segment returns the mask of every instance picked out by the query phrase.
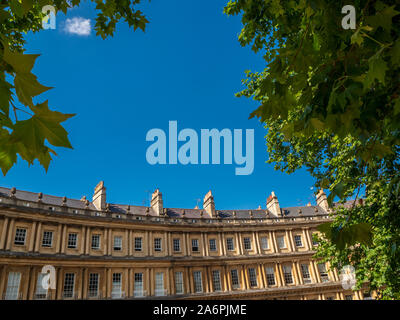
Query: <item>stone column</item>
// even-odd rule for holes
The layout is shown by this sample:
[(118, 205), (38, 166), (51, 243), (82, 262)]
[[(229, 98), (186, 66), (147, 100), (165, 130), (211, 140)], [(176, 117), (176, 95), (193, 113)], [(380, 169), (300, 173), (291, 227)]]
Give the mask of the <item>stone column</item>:
[(240, 251), (240, 255), (243, 255), (244, 252), (243, 247), (243, 242), (241, 237), (241, 233), (238, 233), (238, 243)]
[(85, 255), (89, 255), (90, 253), (91, 244), (90, 242), (91, 228), (89, 227), (87, 227), (86, 230), (85, 248)]
[(261, 254), (262, 251), (261, 250), (260, 241), (259, 232), (255, 232), (256, 239), (257, 251), (258, 254)]
[(300, 268), (300, 266), (299, 261), (296, 261), (295, 264), (296, 270), (298, 277), (300, 286), (301, 285), (305, 284), (304, 283), (304, 282)]
[[(88, 268), (84, 268), (83, 277), (83, 294), (82, 299), (86, 299), (88, 298), (88, 294), (89, 276), (89, 272)], [(99, 284), (99, 292), (100, 290), (100, 282)]]
[(37, 223), (36, 221), (34, 222), (33, 223), (31, 234), (30, 240), (28, 248), (28, 251), (31, 252), (33, 251), (35, 242), (36, 235), (36, 231)]
[(133, 230), (129, 230), (128, 242), (129, 248), (128, 255), (131, 256), (133, 255), (133, 249), (134, 245), (133, 236)]
[(149, 234), (148, 239), (149, 237), (148, 246), (148, 254), (149, 256), (153, 256), (153, 246), (154, 248), (153, 232), (151, 231), (149, 231)]
[(58, 267), (57, 270), (56, 287), (57, 287), (56, 291), (56, 295), (55, 299), (59, 300), (63, 299), (63, 291), (62, 293), (63, 287), (63, 280), (64, 282), (63, 276), (63, 272), (61, 267)]
[(145, 243), (144, 245), (146, 249), (145, 251), (145, 255), (148, 256), (150, 255), (150, 248), (149, 237), (150, 239), (149, 235), (149, 231), (146, 231), (145, 234)]
[(204, 240), (205, 238), (204, 244), (203, 242), (205, 252), (205, 256), (209, 256), (210, 255), (209, 250), (209, 243), (208, 234), (204, 234)]
[(66, 251), (66, 245), (67, 247), (66, 241), (67, 233), (66, 235), (67, 231), (67, 225), (63, 225), (62, 240), (61, 249), (61, 253), (65, 253)]
[(299, 285), (300, 284), (300, 280), (299, 280), (297, 271), (296, 262), (294, 262), (296, 261), (292, 262), (292, 275), (294, 279), (294, 283), (295, 285)]
[(171, 238), (171, 234), (169, 231), (167, 234), (167, 247), (168, 251), (167, 254), (168, 256), (172, 256), (173, 254), (172, 242)]
[(184, 278), (184, 292), (188, 294), (192, 293), (190, 282), (191, 273), (190, 272), (190, 268), (185, 266), (183, 274)]
[(303, 228), (302, 230), (304, 246), (308, 252), (309, 249), (310, 251), (310, 246), (307, 236), (306, 231), (307, 230)]
[(106, 281), (107, 285), (106, 290), (106, 297), (107, 299), (111, 298), (112, 284), (112, 279), (111, 268), (107, 268), (106, 275)]
[[(133, 295), (133, 281), (134, 283), (133, 274), (133, 270), (134, 269), (130, 268), (128, 270), (128, 280), (127, 297), (132, 297)], [(132, 236), (130, 234), (130, 236), (132, 240)], [(132, 230), (131, 231), (132, 233)]]
[(286, 230), (285, 233), (287, 245), (287, 249), (288, 248), (290, 252), (293, 252), (293, 249), (291, 241), (288, 230)]
[[(189, 281), (190, 289), (190, 293), (194, 293), (195, 292), (194, 283), (192, 269), (191, 267), (188, 268), (189, 272), (188, 271), (189, 275)], [(204, 279), (204, 275), (202, 275), (202, 279)]]
[(249, 285), (247, 281), (246, 270), (245, 271), (245, 266), (242, 266), (241, 269), (241, 273), (243, 288), (244, 290), (248, 290), (249, 289)]
[(226, 241), (225, 237), (225, 233), (223, 231), (222, 234), (222, 247), (223, 251), (222, 255), (225, 255), (223, 256), (227, 255)]
[(82, 255), (85, 253), (85, 249), (86, 233), (86, 229), (88, 229), (84, 226), (82, 226), (81, 229), (80, 246), (79, 254)]
[(146, 268), (145, 273), (145, 289), (148, 297), (149, 296), (151, 295), (151, 288), (150, 275), (151, 277), (150, 272), (150, 268)]
[(182, 239), (183, 253), (184, 256), (188, 256), (189, 255), (188, 252), (186, 237), (186, 233), (181, 234), (183, 235)]
[(108, 251), (108, 255), (112, 255), (112, 246), (113, 240), (112, 229), (109, 229), (108, 232), (108, 245), (107, 243)]
[(292, 230), (289, 230), (288, 234), (289, 238), (289, 242), (291, 243), (292, 249), (293, 252), (297, 251), (297, 248), (294, 242), (294, 239)]
[(57, 228), (57, 233), (56, 248), (56, 252), (57, 254), (61, 252), (62, 235), (62, 226), (60, 223)]
[(123, 245), (123, 251), (126, 257), (127, 256), (129, 255), (130, 246), (131, 246), (129, 239), (129, 232), (126, 228), (124, 234), (124, 241), (125, 243)]
[(186, 238), (187, 254), (188, 256), (191, 255), (191, 251), (190, 238), (188, 233), (185, 233)]
[(169, 277), (168, 294), (170, 295), (174, 295), (176, 292), (174, 280), (174, 269), (171, 267), (169, 267), (168, 270)]
[(206, 242), (206, 238), (204, 232), (202, 232), (200, 238), (200, 242), (202, 246), (202, 255), (204, 256), (208, 256), (208, 249), (207, 252), (206, 254), (206, 248), (208, 248), (208, 246)]
[(261, 273), (262, 279), (263, 287), (266, 288), (268, 287), (267, 282), (266, 274), (265, 270), (265, 266), (262, 264), (260, 264)]
[(34, 249), (35, 247), (34, 251), (36, 252), (39, 252), (40, 247), (40, 243), (42, 228), (42, 222), (39, 222), (37, 228), (35, 244)]
[(224, 247), (224, 245), (222, 237), (222, 233), (218, 233), (219, 250), (219, 255), (221, 256), (225, 256)]
[(129, 270), (128, 268), (124, 268), (123, 273), (123, 280), (124, 286), (123, 291), (125, 292), (125, 296), (127, 299), (130, 295), (129, 288)]
[(278, 265), (278, 273), (281, 281), (281, 285), (284, 286), (286, 286), (285, 279), (283, 273), (282, 265), (280, 262)]
[(30, 300), (30, 296), (32, 289), (33, 286), (34, 288), (34, 284), (32, 287), (32, 278), (34, 278), (34, 273), (33, 275), (34, 267), (31, 266), (27, 272), (26, 271), (27, 279), (24, 281), (28, 284), (25, 287), (25, 289), (23, 295), (23, 299), (26, 300)]
[(77, 286), (78, 290), (77, 295), (77, 299), (82, 299), (83, 297), (84, 278), (84, 269), (86, 268), (80, 268), (80, 269), (77, 281)]
[(276, 239), (275, 234), (275, 232), (270, 231), (269, 234), (270, 232), (270, 237), (272, 241), (273, 248), (273, 252), (276, 253), (278, 252), (278, 248)]
[(313, 250), (312, 238), (311, 236), (310, 229), (308, 228), (304, 230), (304, 233), (306, 237), (308, 243), (309, 249), (309, 250)]
[(205, 277), (204, 281), (206, 285), (205, 291), (208, 292), (213, 292), (213, 288), (212, 277), (210, 267), (205, 267)]
[(154, 269), (155, 268), (151, 268), (150, 271), (150, 282), (149, 280), (150, 286), (150, 295), (153, 296), (154, 296), (154, 288), (155, 290), (154, 281), (155, 276)]
[(258, 274), (258, 287), (261, 288), (266, 288), (262, 270), (263, 269), (261, 263), (259, 263), (257, 264)]
[(104, 239), (101, 239), (101, 245), (103, 245), (103, 255), (108, 255), (108, 229), (104, 228), (103, 232), (104, 236)]
[[(8, 225), (9, 221), (9, 218), (7, 217), (5, 217), (2, 229), (2, 231), (0, 239), (0, 250), (3, 250), (5, 246), (7, 230)], [(1, 295), (1, 291), (0, 294), (0, 298), (2, 298)]]
[(259, 254), (260, 253), (256, 239), (256, 237), (255, 232), (252, 232), (252, 238), (253, 244), (252, 248), (255, 254)]
[(314, 272), (316, 279), (316, 283), (321, 283), (321, 278), (319, 272), (319, 270), (316, 263), (314, 261), (310, 261), (310, 264), (314, 270)]
[(11, 248), (12, 241), (12, 237), (14, 232), (14, 229), (15, 219), (12, 218), (10, 222), (10, 226), (9, 227), (7, 241), (6, 246), (6, 250), (10, 250)]
[(224, 282), (224, 291), (231, 291), (230, 281), (228, 280), (230, 280), (227, 272), (227, 268), (225, 264), (223, 267), (223, 272), (222, 270)]

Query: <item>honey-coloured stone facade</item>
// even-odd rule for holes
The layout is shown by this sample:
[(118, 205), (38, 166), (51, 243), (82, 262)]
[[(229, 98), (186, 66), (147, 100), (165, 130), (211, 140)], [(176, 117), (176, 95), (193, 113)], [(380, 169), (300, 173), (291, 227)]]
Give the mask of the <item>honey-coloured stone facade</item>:
[[(313, 260), (315, 245), (312, 236), (319, 224), (330, 220), (329, 211), (324, 194), (319, 193), (316, 206), (281, 208), (275, 193), (268, 197), (266, 209), (246, 210), (216, 210), (211, 190), (205, 197), (203, 209), (184, 209), (164, 208), (160, 190), (154, 192), (150, 207), (111, 204), (106, 202), (106, 191), (103, 181), (96, 186), (92, 202), (86, 199), (76, 200), (5, 188), (0, 188), (0, 299), (248, 299), (297, 299), (301, 300), (324, 299), (364, 299), (363, 291), (343, 290), (337, 270)], [(56, 287), (45, 290), (42, 285), (42, 269), (46, 265), (54, 266)]]

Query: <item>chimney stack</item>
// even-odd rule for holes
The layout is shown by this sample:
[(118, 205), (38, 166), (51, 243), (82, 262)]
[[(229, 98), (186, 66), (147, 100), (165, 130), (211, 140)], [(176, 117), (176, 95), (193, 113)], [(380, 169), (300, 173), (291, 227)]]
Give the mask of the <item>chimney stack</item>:
[(162, 216), (163, 214), (163, 206), (162, 193), (158, 190), (160, 189), (157, 189), (153, 192), (152, 197), (150, 205), (151, 203), (151, 208), (156, 212), (158, 216)]
[(93, 205), (95, 206), (97, 210), (104, 210), (106, 206), (106, 189), (104, 186), (104, 182), (102, 181), (100, 181), (97, 185), (94, 190), (94, 194), (92, 200)]
[(317, 205), (321, 207), (326, 211), (330, 210), (329, 209), (329, 207), (326, 194), (324, 193), (323, 189), (320, 189), (319, 193), (317, 194), (316, 199)]
[(205, 195), (203, 202), (203, 208), (205, 211), (211, 218), (216, 216), (215, 205), (213, 197), (211, 190)]
[(274, 191), (272, 191), (270, 196), (268, 197), (266, 205), (268, 210), (275, 216), (277, 217), (281, 215), (281, 212), (278, 199), (275, 194)]

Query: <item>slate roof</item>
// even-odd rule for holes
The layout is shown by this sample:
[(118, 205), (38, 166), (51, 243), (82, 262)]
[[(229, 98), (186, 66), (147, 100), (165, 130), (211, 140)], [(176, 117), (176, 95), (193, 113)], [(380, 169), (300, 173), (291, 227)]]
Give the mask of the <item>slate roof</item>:
[[(235, 219), (268, 218), (274, 218), (275, 216), (266, 209), (254, 209), (244, 210), (216, 210), (218, 218), (224, 219)], [(327, 213), (321, 206), (297, 206), (295, 207), (291, 207), (281, 208), (281, 217), (290, 217), (307, 216), (326, 215)], [(114, 204), (108, 203), (110, 213), (141, 215), (157, 216), (157, 214), (151, 207), (141, 206)], [(163, 208), (166, 215), (172, 218), (180, 218), (184, 217), (190, 219), (209, 218), (208, 214), (202, 209), (167, 208)], [(90, 201), (87, 208), (84, 200), (72, 199), (67, 198), (66, 203), (65, 203), (67, 207), (77, 209), (89, 209), (98, 211)], [(23, 191), (17, 189), (15, 195), (18, 200), (34, 202), (38, 202), (38, 193)], [(42, 204), (52, 206), (61, 206), (63, 203), (63, 197), (49, 195), (43, 194), (41, 200)], [(0, 197), (9, 197), (11, 193), (11, 189), (9, 188), (0, 187)]]

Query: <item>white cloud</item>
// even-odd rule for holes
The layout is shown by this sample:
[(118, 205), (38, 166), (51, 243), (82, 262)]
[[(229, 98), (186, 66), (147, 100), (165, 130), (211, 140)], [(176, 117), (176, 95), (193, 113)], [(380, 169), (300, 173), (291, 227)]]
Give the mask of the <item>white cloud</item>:
[(81, 36), (86, 36), (90, 35), (91, 29), (90, 19), (85, 19), (81, 17), (75, 17), (71, 19), (66, 19), (65, 30), (68, 33), (75, 34)]

